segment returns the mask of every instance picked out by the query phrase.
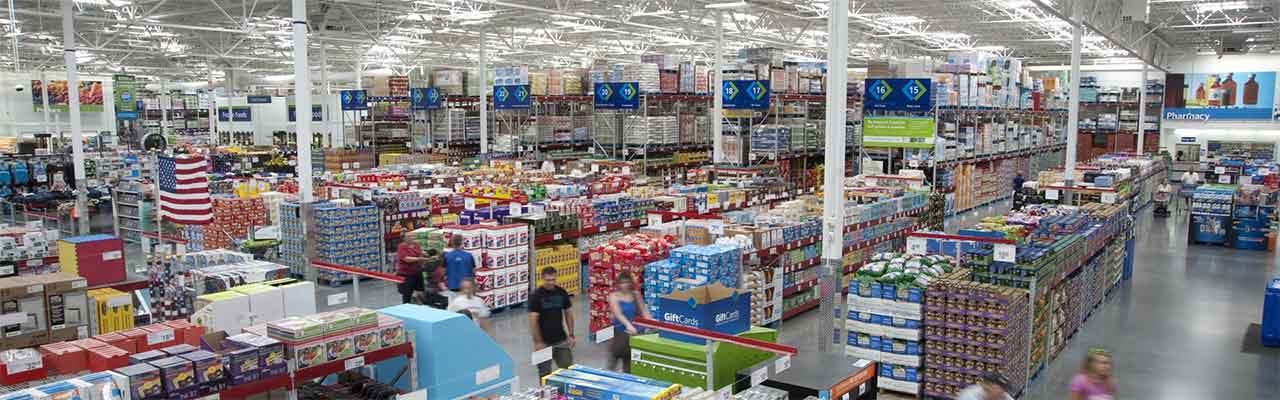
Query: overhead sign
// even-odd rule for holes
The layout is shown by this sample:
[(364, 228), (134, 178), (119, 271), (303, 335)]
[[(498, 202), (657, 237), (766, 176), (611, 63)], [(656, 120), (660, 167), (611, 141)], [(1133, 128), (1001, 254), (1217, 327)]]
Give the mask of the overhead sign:
[(1189, 136), (1191, 137), (1180, 137), (1180, 142), (1183, 143), (1196, 143), (1197, 141), (1197, 137), (1193, 136)]
[(531, 107), (531, 94), (529, 85), (508, 85), (504, 86), (494, 86), (493, 96), (495, 109), (523, 109)]
[(239, 122), (242, 121), (251, 121), (251, 108), (247, 106), (237, 106), (231, 108), (231, 120)]
[(723, 109), (757, 109), (768, 108), (770, 103), (770, 80), (725, 80), (722, 86), (722, 97)]
[(898, 148), (919, 148), (930, 149), (934, 148), (935, 122), (932, 117), (899, 117), (865, 116), (863, 120), (863, 147)]
[(139, 110), (136, 92), (136, 78), (131, 75), (115, 75), (113, 78), (113, 90), (116, 118), (122, 120), (136, 120), (139, 116)]
[[(103, 85), (101, 81), (91, 81), (79, 80), (78, 85), (78, 91), (81, 112), (99, 112), (103, 110)], [(47, 89), (49, 96), (48, 102), (52, 112), (64, 112), (69, 111), (69, 94), (67, 80), (49, 80), (49, 85)], [(33, 104), (35, 112), (43, 112), (43, 95), (46, 90), (41, 80), (31, 80), (31, 87)]]
[(345, 111), (350, 110), (368, 110), (367, 93), (365, 90), (344, 90), (340, 92), (340, 103), (341, 109)]
[(229, 108), (225, 107), (217, 107), (218, 120), (221, 122), (229, 122), (231, 117), (231, 112)]
[(437, 109), (441, 108), (443, 98), (439, 90), (434, 87), (429, 87), (425, 88), (410, 88), (411, 106), (411, 110), (422, 110)]
[[(312, 105), (312, 121), (319, 122), (323, 120), (323, 111), (322, 106), (318, 105)], [(290, 104), (288, 106), (287, 113), (288, 121), (292, 122), (296, 122), (296, 105)]]
[(1210, 121), (1213, 120), (1261, 120), (1280, 119), (1276, 112), (1278, 108), (1276, 72), (1227, 72), (1223, 73), (1168, 74), (1166, 78), (1167, 93), (1163, 117), (1167, 120)]
[(635, 82), (623, 82), (621, 83), (595, 83), (593, 92), (594, 94), (594, 107), (598, 109), (635, 109), (639, 107), (639, 99), (638, 84)]
[(247, 104), (271, 104), (272, 100), (271, 96), (247, 96)]
[(931, 79), (867, 79), (864, 83), (864, 108), (880, 110), (916, 111), (932, 110)]

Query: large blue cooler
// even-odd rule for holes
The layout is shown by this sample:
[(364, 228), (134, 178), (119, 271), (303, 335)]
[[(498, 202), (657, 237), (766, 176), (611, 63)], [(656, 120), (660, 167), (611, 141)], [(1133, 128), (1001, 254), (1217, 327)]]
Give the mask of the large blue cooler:
[(1264, 346), (1273, 347), (1280, 347), (1280, 275), (1271, 279), (1266, 289), (1263, 307), (1263, 314), (1261, 332), (1261, 341)]

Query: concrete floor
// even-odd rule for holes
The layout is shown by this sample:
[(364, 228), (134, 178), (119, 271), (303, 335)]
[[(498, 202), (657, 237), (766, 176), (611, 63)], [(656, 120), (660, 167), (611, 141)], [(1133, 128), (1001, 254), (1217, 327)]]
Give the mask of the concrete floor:
[[(1154, 219), (1146, 208), (1139, 219), (1139, 235), (1133, 281), (1123, 283), (1090, 318), (1067, 347), (1027, 388), (1024, 399), (1066, 399), (1068, 382), (1078, 371), (1087, 349), (1104, 346), (1114, 354), (1120, 398), (1153, 399), (1280, 399), (1280, 350), (1246, 345), (1258, 339), (1245, 334), (1251, 324), (1259, 324), (1264, 281), (1278, 273), (1276, 254), (1202, 246), (1188, 247), (1185, 243), (1186, 215)], [(494, 315), (490, 334), (514, 359), (520, 383), (534, 382), (536, 370), (529, 362), (531, 347), (525, 309), (519, 308)], [(801, 356), (817, 351), (818, 312), (812, 311), (781, 325), (781, 342), (799, 347)], [(579, 323), (576, 335), (582, 340), (574, 350), (575, 362), (602, 367), (606, 362), (606, 344), (584, 343), (589, 336), (584, 323)], [(377, 283), (362, 283), (360, 305), (377, 308), (400, 302), (393, 286)], [(948, 221), (948, 227), (968, 226), (982, 216), (1003, 213), (1008, 209), (1007, 201)], [(349, 286), (340, 289), (320, 288), (318, 301), (322, 306), (330, 294), (351, 290)], [(575, 297), (575, 317), (584, 322), (584, 299)]]

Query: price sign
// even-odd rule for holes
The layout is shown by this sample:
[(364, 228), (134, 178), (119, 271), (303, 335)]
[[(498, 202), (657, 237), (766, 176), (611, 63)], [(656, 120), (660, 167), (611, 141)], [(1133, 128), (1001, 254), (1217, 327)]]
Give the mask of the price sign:
[(926, 254), (927, 250), (927, 239), (918, 237), (907, 237), (907, 253), (915, 255), (922, 255)]
[(153, 345), (173, 341), (175, 337), (172, 329), (165, 329), (165, 330), (154, 332), (149, 333), (147, 336), (147, 345)]
[(1101, 199), (1102, 203), (1107, 204), (1116, 204), (1116, 193), (1112, 192), (1105, 192), (1101, 194)]
[(783, 355), (775, 361), (775, 374), (779, 374), (785, 371), (790, 368), (791, 364), (791, 355)]
[(1223, 184), (1230, 184), (1231, 182), (1231, 176), (1229, 175), (1219, 175), (1218, 178), (1218, 183)]
[(658, 214), (647, 214), (647, 224), (651, 227), (656, 226), (662, 224), (662, 215)]
[(330, 306), (338, 305), (347, 303), (348, 299), (347, 293), (343, 292), (330, 295), (327, 298), (327, 304)]
[(474, 198), (469, 197), (464, 199), (464, 205), (465, 209), (470, 210), (475, 210), (476, 206), (476, 202), (475, 198)]
[(732, 385), (728, 385), (716, 392), (716, 400), (733, 400)]
[(1221, 166), (1218, 166), (1214, 168), (1215, 174), (1224, 174), (1226, 171), (1225, 167)]
[(14, 374), (43, 368), (42, 358), (38, 357), (33, 357), (33, 358), (9, 361), (5, 363), (6, 370), (8, 374)]
[(500, 365), (495, 365), (480, 370), (475, 373), (475, 385), (483, 385), (499, 378), (500, 376)]
[(1045, 198), (1048, 200), (1059, 200), (1059, 191), (1055, 189), (1047, 189), (1045, 192)]
[(918, 168), (920, 164), (918, 160), (910, 160), (908, 163), (910, 168)]
[(613, 338), (614, 336), (614, 327), (608, 327), (595, 332), (595, 339), (596, 343), (603, 343)]
[(751, 388), (752, 387), (758, 386), (766, 380), (768, 376), (768, 367), (763, 367), (751, 372), (750, 379)]
[(351, 358), (344, 361), (344, 370), (350, 370), (361, 367), (365, 365), (365, 360), (363, 356)]
[(1000, 262), (1007, 262), (1012, 263), (1016, 262), (1016, 247), (1011, 244), (995, 244), (994, 249), (994, 260)]
[(397, 400), (427, 400), (427, 393), (426, 389), (420, 389), (409, 393), (397, 395)]

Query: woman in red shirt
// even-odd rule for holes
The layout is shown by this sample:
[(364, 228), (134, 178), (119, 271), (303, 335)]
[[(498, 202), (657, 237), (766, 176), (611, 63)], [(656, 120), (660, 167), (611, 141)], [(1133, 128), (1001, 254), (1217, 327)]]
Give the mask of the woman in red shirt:
[(403, 303), (410, 303), (414, 292), (422, 291), (424, 287), (424, 281), (422, 273), (422, 266), (427, 259), (415, 237), (411, 235), (404, 235), (402, 242), (398, 245), (396, 255), (396, 273), (405, 280), (396, 287), (401, 295)]

